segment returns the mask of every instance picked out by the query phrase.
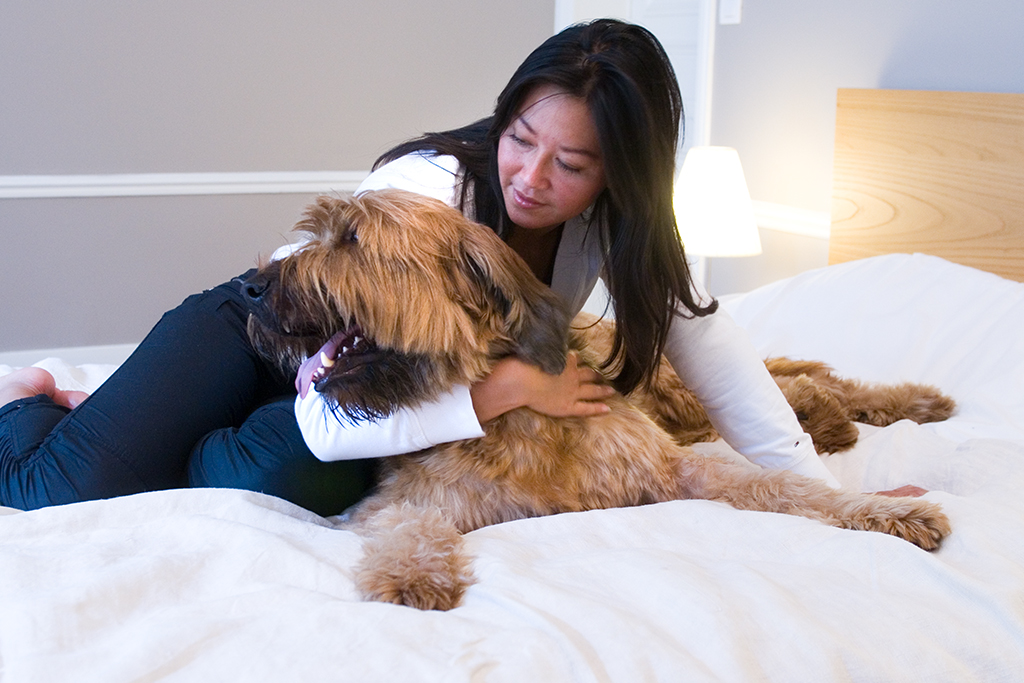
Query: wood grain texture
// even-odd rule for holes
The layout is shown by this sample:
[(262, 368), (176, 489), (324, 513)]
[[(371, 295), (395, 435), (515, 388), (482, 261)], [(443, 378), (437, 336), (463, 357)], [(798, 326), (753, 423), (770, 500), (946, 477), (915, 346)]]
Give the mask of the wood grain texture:
[(887, 253), (927, 253), (1024, 282), (1024, 94), (842, 89), (838, 92), (833, 187), (833, 203), (829, 263), (836, 263)]

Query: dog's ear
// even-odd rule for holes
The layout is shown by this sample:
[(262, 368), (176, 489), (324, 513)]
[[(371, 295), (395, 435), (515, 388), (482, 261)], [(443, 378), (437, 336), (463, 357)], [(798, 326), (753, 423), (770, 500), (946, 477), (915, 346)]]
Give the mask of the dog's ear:
[(523, 260), (486, 227), (473, 225), (462, 241), (463, 258), (469, 275), (478, 285), (478, 290), (488, 299), (485, 303), (500, 320), (502, 336), (508, 339), (509, 347), (497, 349), (500, 353), (514, 355), (552, 374), (560, 373), (564, 369), (568, 346), (569, 314), (562, 302), (550, 289), (538, 281)]

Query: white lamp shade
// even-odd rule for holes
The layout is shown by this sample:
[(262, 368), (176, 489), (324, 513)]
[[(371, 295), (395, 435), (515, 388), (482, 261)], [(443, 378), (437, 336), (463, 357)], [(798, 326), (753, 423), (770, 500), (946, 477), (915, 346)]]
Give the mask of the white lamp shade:
[(712, 146), (698, 146), (689, 149), (676, 181), (674, 203), (676, 218), (684, 248), (688, 254), (696, 256), (717, 257), (750, 256), (762, 253), (753, 206), (745, 180), (737, 151), (733, 148)]

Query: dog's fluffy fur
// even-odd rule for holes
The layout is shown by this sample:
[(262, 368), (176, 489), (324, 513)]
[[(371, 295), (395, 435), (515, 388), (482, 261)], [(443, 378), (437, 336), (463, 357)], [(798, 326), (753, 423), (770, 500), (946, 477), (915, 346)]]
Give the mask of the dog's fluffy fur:
[[(471, 383), (485, 376), (496, 360), (512, 353), (550, 373), (562, 371), (568, 349), (581, 347), (569, 334), (570, 320), (554, 294), (535, 279), (524, 263), (489, 230), (473, 223), (443, 203), (413, 194), (390, 190), (365, 194), (352, 201), (321, 197), (296, 228), (309, 232), (312, 239), (292, 256), (264, 267), (246, 286), (255, 307), (249, 330), (256, 346), (291, 368), (330, 338), (344, 339), (330, 368), (315, 380), (317, 389), (336, 403), (336, 411), (353, 419), (387, 415), (399, 407), (429, 400), (454, 383)], [(608, 414), (587, 418), (553, 418), (525, 409), (514, 410), (486, 424), (483, 438), (451, 443), (413, 454), (388, 458), (377, 491), (359, 505), (352, 519), (365, 538), (365, 554), (355, 580), (365, 598), (429, 609), (455, 608), (473, 579), (470, 561), (461, 550), (461, 534), (486, 525), (533, 516), (691, 498), (721, 500), (737, 508), (802, 515), (837, 527), (890, 533), (933, 550), (951, 529), (939, 506), (916, 498), (893, 498), (835, 490), (821, 482), (783, 471), (760, 470), (698, 454), (681, 445), (623, 396), (612, 397)], [(583, 347), (580, 357), (591, 364), (599, 360)]]

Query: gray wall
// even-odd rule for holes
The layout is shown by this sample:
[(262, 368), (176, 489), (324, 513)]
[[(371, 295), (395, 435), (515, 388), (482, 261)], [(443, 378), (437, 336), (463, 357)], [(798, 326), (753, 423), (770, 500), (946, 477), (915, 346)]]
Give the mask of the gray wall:
[[(0, 175), (363, 170), (389, 145), (421, 132), (459, 125), (488, 114), (498, 93), (522, 58), (553, 31), (554, 0), (455, 0), (358, 2), (354, 0), (173, 0), (82, 2), (75, 0), (10, 0), (0, 3)], [(161, 313), (190, 293), (234, 276), (281, 243), (311, 195), (223, 195), (73, 199), (0, 199), (0, 350), (137, 342)]]
[[(1017, 0), (860, 0), (852, 3), (829, 0), (744, 0), (741, 25), (717, 26), (710, 141), (738, 149), (753, 199), (818, 211), (830, 211), (835, 99), (838, 87), (1010, 92), (1024, 92), (1024, 4)], [(768, 235), (762, 257), (715, 261), (710, 268), (709, 288), (716, 294), (743, 291), (767, 281), (762, 278), (825, 265), (826, 241), (792, 235)]]

